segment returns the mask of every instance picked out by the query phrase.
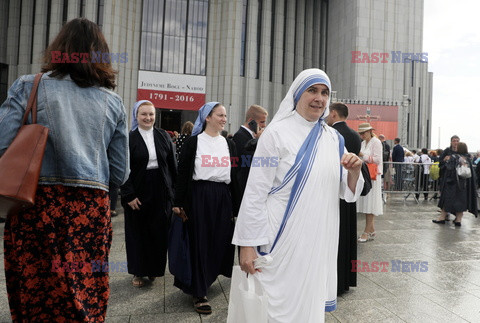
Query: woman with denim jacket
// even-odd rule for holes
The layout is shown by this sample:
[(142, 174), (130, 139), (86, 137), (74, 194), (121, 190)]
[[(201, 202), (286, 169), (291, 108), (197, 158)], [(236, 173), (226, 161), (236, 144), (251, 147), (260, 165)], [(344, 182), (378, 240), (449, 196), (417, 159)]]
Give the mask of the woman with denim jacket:
[[(38, 88), (37, 123), (50, 128), (34, 206), (7, 216), (4, 237), (6, 283), (12, 320), (16, 322), (52, 321), (83, 322), (104, 322), (109, 294), (108, 259), (112, 236), (108, 191), (109, 183), (120, 186), (128, 177), (128, 144), (125, 108), (120, 97), (112, 91), (115, 87), (115, 72), (109, 62), (94, 63), (88, 58), (92, 51), (108, 54), (109, 48), (98, 26), (87, 19), (77, 18), (67, 23), (46, 50), (43, 58), (42, 75)], [(33, 83), (34, 75), (25, 75), (16, 80), (9, 90), (7, 100), (0, 106), (0, 156), (5, 152), (19, 130)]]

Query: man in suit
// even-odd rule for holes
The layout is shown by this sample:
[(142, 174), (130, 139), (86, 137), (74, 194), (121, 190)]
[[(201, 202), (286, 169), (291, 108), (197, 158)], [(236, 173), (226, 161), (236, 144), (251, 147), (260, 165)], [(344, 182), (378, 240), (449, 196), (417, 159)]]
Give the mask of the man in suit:
[(347, 126), (346, 121), (348, 114), (348, 108), (345, 104), (341, 103), (335, 103), (330, 106), (330, 112), (327, 119), (327, 123), (341, 133), (345, 140), (345, 147), (347, 148), (348, 152), (352, 152), (358, 155), (360, 151), (361, 147), (361, 139), (358, 133), (354, 130)]
[[(400, 138), (395, 138), (394, 141), (394, 147), (392, 151), (392, 162), (397, 163), (403, 163), (405, 154), (403, 148), (400, 144)], [(400, 164), (394, 164), (395, 172), (395, 187), (397, 191), (401, 191), (402, 189), (402, 165)]]
[[(238, 205), (234, 205), (234, 214), (236, 215), (244, 193), (250, 169), (250, 164), (255, 151), (256, 143), (254, 139), (258, 139), (266, 126), (266, 122), (268, 113), (264, 108), (258, 105), (251, 105), (246, 113), (245, 123), (240, 128), (233, 136), (233, 140), (236, 145), (237, 153), (239, 158), (238, 165), (239, 169), (236, 173), (238, 185), (237, 189), (238, 195), (237, 201), (239, 201)], [(256, 125), (251, 125), (251, 121), (255, 121)]]
[[(339, 237), (339, 244), (337, 260), (337, 295), (339, 296), (349, 290), (349, 286), (357, 286), (357, 281), (356, 272), (351, 270), (352, 260), (357, 260), (357, 232), (356, 209), (356, 203), (348, 203), (340, 199), (340, 214)], [(348, 152), (352, 152), (358, 155), (361, 149), (361, 139), (358, 132), (348, 127), (345, 121), (348, 116), (348, 107), (342, 103), (335, 103), (330, 106), (330, 112), (327, 118), (327, 124), (336, 129), (345, 139), (345, 146)]]

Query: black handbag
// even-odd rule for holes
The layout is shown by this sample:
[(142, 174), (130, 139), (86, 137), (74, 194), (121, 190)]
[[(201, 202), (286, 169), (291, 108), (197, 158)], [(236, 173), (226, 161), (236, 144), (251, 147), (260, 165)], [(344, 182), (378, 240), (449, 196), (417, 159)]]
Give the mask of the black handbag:
[(180, 217), (173, 215), (170, 227), (168, 241), (168, 256), (169, 270), (172, 275), (186, 286), (191, 286), (192, 273), (190, 253), (190, 247), (188, 231), (186, 225), (187, 225)]
[(361, 170), (364, 180), (364, 185), (363, 189), (361, 193), (361, 196), (366, 196), (370, 191), (372, 187), (372, 183), (368, 167), (366, 163), (364, 161), (362, 164)]

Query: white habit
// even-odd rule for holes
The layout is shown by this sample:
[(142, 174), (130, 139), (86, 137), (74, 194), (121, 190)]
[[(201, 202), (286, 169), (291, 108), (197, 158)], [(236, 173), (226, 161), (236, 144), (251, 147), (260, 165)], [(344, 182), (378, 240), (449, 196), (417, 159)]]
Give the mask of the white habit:
[[(325, 311), (336, 309), (337, 278), (336, 274), (339, 226), (339, 198), (343, 198), (348, 202), (355, 202), (362, 190), (364, 181), (361, 174), (356, 187), (356, 194), (352, 193), (347, 184), (347, 172), (344, 168), (341, 182), (340, 177), (340, 163), (338, 135), (335, 130), (322, 123), (323, 133), (318, 143), (312, 169), (296, 205), (277, 244), (271, 254), (273, 262), (256, 274), (269, 298), (268, 316), (270, 322), (324, 322)], [(261, 136), (254, 156), (258, 158), (265, 157), (277, 157), (277, 164), (270, 159), (270, 163), (266, 164), (252, 165), (237, 221), (232, 244), (243, 246), (261, 246), (261, 250), (268, 253), (275, 238), (284, 215), (294, 180), (274, 194), (269, 194), (272, 188), (280, 185), (288, 171), (294, 163), (297, 153), (316, 122), (309, 122), (296, 113), (268, 126)]]

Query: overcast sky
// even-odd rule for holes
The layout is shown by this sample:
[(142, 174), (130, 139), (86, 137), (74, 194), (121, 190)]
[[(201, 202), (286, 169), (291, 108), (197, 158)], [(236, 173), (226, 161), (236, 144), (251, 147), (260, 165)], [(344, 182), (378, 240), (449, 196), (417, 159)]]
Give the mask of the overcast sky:
[(432, 148), (444, 148), (449, 146), (450, 137), (455, 134), (459, 136), (461, 141), (466, 143), (470, 152), (474, 152), (480, 149), (480, 106), (479, 102), (480, 90), (480, 1), (476, 0), (424, 0), (424, 34), (423, 51), (428, 53), (429, 71), (434, 73), (433, 80), (432, 127)]

